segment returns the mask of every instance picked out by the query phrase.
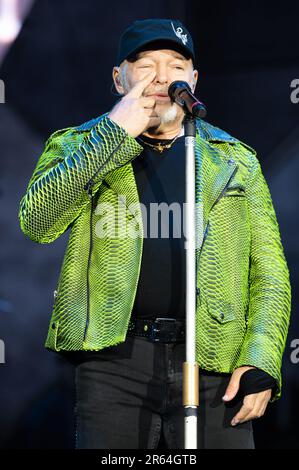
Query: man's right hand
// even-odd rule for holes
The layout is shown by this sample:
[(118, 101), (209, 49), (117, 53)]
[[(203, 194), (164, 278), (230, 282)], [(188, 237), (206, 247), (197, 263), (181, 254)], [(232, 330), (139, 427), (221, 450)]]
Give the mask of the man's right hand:
[(147, 86), (152, 82), (156, 74), (155, 72), (151, 72), (141, 80), (137, 82), (131, 90), (115, 105), (107, 116), (117, 124), (126, 130), (128, 134), (135, 138), (151, 127), (155, 127), (159, 125), (161, 121), (160, 117), (156, 113), (153, 108), (154, 108), (156, 101), (153, 96), (146, 97), (142, 95)]

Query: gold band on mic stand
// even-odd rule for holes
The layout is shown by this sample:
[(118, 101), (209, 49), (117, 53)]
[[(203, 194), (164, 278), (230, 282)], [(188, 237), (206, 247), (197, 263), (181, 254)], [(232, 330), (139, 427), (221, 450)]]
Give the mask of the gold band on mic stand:
[(183, 365), (183, 406), (199, 406), (199, 368), (197, 363), (184, 362)]

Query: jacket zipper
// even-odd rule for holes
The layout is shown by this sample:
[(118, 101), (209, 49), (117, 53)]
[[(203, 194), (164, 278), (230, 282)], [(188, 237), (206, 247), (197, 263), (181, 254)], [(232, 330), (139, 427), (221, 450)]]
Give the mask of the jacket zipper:
[(85, 328), (84, 335), (84, 342), (86, 339), (87, 329), (89, 324), (90, 314), (90, 287), (89, 274), (91, 258), (92, 248), (93, 244), (92, 231), (92, 223), (93, 203), (92, 184), (91, 180), (87, 186), (88, 197), (89, 196), (91, 200), (90, 221), (90, 235), (89, 252), (88, 256), (87, 273), (86, 279), (87, 285), (87, 312)]
[[(204, 242), (208, 234), (210, 226), (210, 223), (208, 219), (207, 224), (204, 233), (203, 238), (199, 251), (199, 255), (197, 256), (196, 257), (196, 275), (198, 271), (198, 266), (199, 258), (200, 254), (201, 254)], [(236, 167), (233, 172), (222, 191), (215, 202), (214, 203), (210, 210), (211, 210), (218, 201), (221, 198), (225, 191), (231, 180), (235, 174), (238, 168), (239, 167)], [(198, 301), (198, 297), (200, 294), (200, 289), (197, 285), (196, 288), (196, 298)]]
[(210, 210), (210, 211), (223, 195), (227, 187), (234, 176), (238, 168), (238, 166), (236, 166), (233, 171), (229, 179), (224, 187), (222, 191), (212, 206)]
[[(94, 201), (92, 191), (92, 186), (94, 185), (94, 181), (93, 181), (95, 177), (100, 171), (103, 167), (103, 165), (98, 168), (98, 169), (86, 184), (84, 188), (87, 192), (87, 193), (91, 200), (90, 226), (90, 238), (89, 249), (87, 269), (87, 309), (86, 321), (83, 340), (84, 341), (86, 340), (87, 330), (89, 324), (90, 316), (90, 289), (89, 274), (91, 258), (92, 249), (93, 245), (92, 232), (92, 223), (93, 201)], [(125, 134), (121, 141), (113, 151), (110, 155), (105, 164), (107, 164), (120, 147), (126, 138)]]

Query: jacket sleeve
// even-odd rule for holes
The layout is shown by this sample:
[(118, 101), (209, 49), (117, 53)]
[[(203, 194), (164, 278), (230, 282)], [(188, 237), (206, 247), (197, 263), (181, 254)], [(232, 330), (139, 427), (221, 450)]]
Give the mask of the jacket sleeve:
[(60, 236), (78, 216), (86, 204), (90, 203), (90, 196), (96, 192), (107, 173), (127, 163), (139, 154), (143, 150), (142, 146), (121, 127), (105, 115), (97, 124), (87, 131), (80, 132), (73, 128), (67, 128), (53, 133), (46, 142), (44, 150), (38, 161), (25, 193), (20, 202), (19, 211), (19, 220), (22, 231), (32, 240), (39, 243), (50, 243)]
[(281, 373), (282, 356), (284, 351), (290, 318), (291, 302), (291, 289), (288, 269), (281, 241), (279, 228), (269, 189), (262, 172), (258, 159), (254, 156), (246, 190), (247, 196), (247, 201), (251, 230), (251, 248), (249, 286), (249, 303), (246, 335), (236, 367), (244, 365), (252, 365), (268, 373), (276, 380), (277, 388), (270, 401), (272, 402), (280, 398), (282, 382)]

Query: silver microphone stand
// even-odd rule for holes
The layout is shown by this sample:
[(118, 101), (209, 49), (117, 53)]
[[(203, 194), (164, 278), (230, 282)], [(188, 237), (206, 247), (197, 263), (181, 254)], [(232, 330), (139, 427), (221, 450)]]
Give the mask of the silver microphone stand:
[(196, 362), (195, 350), (196, 312), (196, 234), (195, 174), (195, 154), (196, 132), (196, 125), (195, 120), (191, 114), (186, 113), (184, 123), (185, 138), (186, 188), (185, 236), (186, 260), (186, 360), (183, 364), (183, 405), (185, 409), (184, 428), (184, 443), (185, 449), (197, 449), (197, 408), (199, 405), (199, 368)]

